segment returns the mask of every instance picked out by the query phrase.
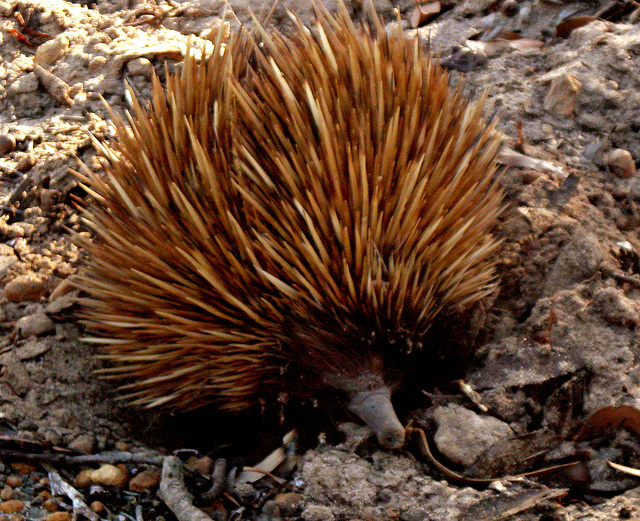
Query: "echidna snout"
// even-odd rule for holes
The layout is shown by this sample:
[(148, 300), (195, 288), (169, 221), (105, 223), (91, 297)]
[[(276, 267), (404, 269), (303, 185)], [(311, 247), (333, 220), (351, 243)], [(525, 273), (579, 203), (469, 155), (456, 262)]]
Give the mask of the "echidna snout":
[[(287, 36), (261, 28), (219, 37), (209, 55), (187, 56), (181, 75), (169, 75), (165, 88), (154, 78), (152, 101), (146, 108), (134, 99), (130, 118), (113, 117), (118, 139), (99, 146), (104, 159), (104, 171), (84, 174), (83, 183), (94, 199), (84, 216), (95, 237), (82, 243), (88, 256), (87, 268), (76, 281), (84, 293), (82, 316), (111, 365), (105, 372), (126, 382), (123, 393), (133, 404), (186, 410), (212, 404), (229, 413), (278, 407), (287, 394), (313, 400), (323, 384), (342, 389), (350, 397), (348, 408), (372, 426), (383, 446), (399, 447), (405, 432), (391, 405), (389, 390), (417, 360), (435, 363), (447, 355), (425, 341), (432, 323), (440, 315), (467, 311), (495, 289), (494, 257), (499, 245), (490, 232), (501, 209), (501, 194), (494, 177), (498, 137), (482, 115), (482, 102), (471, 104), (460, 88), (450, 89), (448, 75), (422, 50), (419, 40), (356, 26), (343, 8), (336, 17), (326, 12), (318, 1), (318, 21), (313, 31), (298, 23)], [(402, 366), (400, 371), (384, 369), (381, 359)]]
[(393, 449), (399, 448), (404, 444), (405, 438), (405, 430), (402, 424), (397, 417), (391, 401), (391, 393), (387, 386), (378, 389), (362, 391), (351, 395), (348, 406), (349, 410), (355, 414), (368, 424), (375, 433), (380, 444), (385, 447)]

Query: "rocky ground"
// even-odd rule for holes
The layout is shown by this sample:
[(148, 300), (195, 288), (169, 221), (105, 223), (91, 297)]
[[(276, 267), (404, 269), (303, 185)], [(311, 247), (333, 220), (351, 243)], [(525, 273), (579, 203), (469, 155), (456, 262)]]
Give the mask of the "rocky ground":
[[(470, 0), (416, 5), (376, 0), (376, 11), (393, 25), (399, 12), (403, 29), (436, 49), (455, 81), (464, 75), (472, 96), (487, 90), (489, 114), (498, 116), (505, 143), (500, 161), (509, 166), (502, 179), (508, 205), (497, 231), (504, 239), (499, 266), (501, 285), (482, 332), (479, 353), (465, 380), (477, 394), (461, 386), (427, 391), (406, 419), (425, 429), (436, 458), (452, 470), (437, 470), (413, 435), (405, 451), (381, 451), (363, 428), (348, 423), (310, 443), (285, 481), (260, 482), (247, 475), (215, 501), (198, 501), (216, 519), (306, 520), (552, 520), (640, 518), (638, 478), (608, 465), (640, 466), (640, 405), (638, 328), (640, 303), (640, 183), (634, 162), (640, 157), (640, 36), (638, 3), (613, 0), (565, 3), (560, 1)], [(94, 519), (174, 519), (156, 495), (160, 455), (191, 444), (177, 420), (138, 414), (117, 406), (112, 388), (92, 373), (99, 365), (74, 314), (76, 295), (67, 281), (79, 268), (83, 253), (72, 243), (72, 230), (86, 234), (76, 207), (91, 203), (73, 175), (80, 162), (99, 169), (89, 132), (101, 139), (113, 134), (102, 97), (118, 112), (128, 108), (125, 80), (142, 100), (149, 97), (151, 73), (179, 68), (189, 36), (204, 37), (218, 26), (226, 4), (212, 0), (0, 0), (0, 282), (5, 297), (0, 301), (0, 518), (70, 520), (72, 512)], [(191, 458), (189, 489), (198, 493), (209, 488), (213, 462), (202, 454), (181, 452)], [(286, 31), (288, 7), (309, 23), (313, 17), (310, 2), (280, 1), (269, 22)], [(264, 18), (272, 5), (232, 0), (231, 27), (251, 22), (250, 10)], [(265, 433), (261, 456), (276, 448), (284, 431)], [(535, 477), (521, 474), (550, 467), (558, 467)], [(360, 5), (353, 4), (354, 17), (367, 17)], [(274, 459), (291, 463), (292, 457), (276, 451)], [(218, 447), (207, 452), (213, 457), (223, 452)], [(258, 461), (236, 459), (246, 466)]]

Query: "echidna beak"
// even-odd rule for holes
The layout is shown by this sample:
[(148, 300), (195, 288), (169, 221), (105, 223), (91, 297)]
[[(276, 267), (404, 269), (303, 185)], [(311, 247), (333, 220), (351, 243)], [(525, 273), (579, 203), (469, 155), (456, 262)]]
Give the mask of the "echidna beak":
[(381, 387), (373, 390), (360, 391), (352, 393), (350, 397), (350, 401), (348, 406), (349, 410), (358, 416), (369, 425), (376, 434), (379, 442), (383, 446), (392, 450), (403, 446), (405, 439), (405, 429), (398, 419), (391, 402), (391, 395), (390, 390), (386, 387)]

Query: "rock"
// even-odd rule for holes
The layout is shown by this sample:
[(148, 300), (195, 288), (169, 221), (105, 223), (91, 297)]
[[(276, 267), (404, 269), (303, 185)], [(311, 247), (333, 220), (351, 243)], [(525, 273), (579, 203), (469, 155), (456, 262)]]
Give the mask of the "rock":
[(35, 301), (39, 300), (46, 295), (47, 289), (42, 279), (39, 278), (33, 275), (23, 275), (15, 278), (6, 285), (4, 291), (5, 298), (14, 302)]
[(88, 434), (82, 434), (73, 440), (68, 446), (69, 449), (85, 454), (89, 454), (93, 453), (95, 446), (95, 439), (92, 435)]
[(139, 57), (131, 60), (128, 62), (126, 68), (128, 73), (132, 75), (140, 75), (148, 79), (151, 78), (154, 70), (152, 63), (148, 59), (143, 57)]
[(24, 396), (34, 385), (29, 373), (14, 351), (10, 351), (2, 359), (2, 375), (4, 380), (15, 393), (20, 396)]
[(106, 509), (105, 505), (102, 502), (98, 501), (93, 501), (90, 505), (91, 510), (92, 510), (98, 514), (99, 514), (103, 513)]
[(123, 468), (109, 464), (103, 464), (99, 469), (83, 470), (77, 475), (75, 481), (75, 485), (80, 488), (85, 488), (91, 485), (101, 485), (122, 487), (127, 483), (128, 477), (126, 472)]
[(604, 160), (610, 169), (612, 174), (620, 178), (633, 178), (636, 174), (636, 165), (630, 152), (623, 149), (614, 149), (604, 155)]
[(276, 495), (274, 499), (279, 508), (283, 513), (288, 515), (293, 514), (297, 508), (301, 505), (304, 499), (302, 495), (298, 493), (294, 492), (289, 492), (285, 493), (281, 493)]
[(50, 512), (56, 512), (60, 510), (60, 505), (59, 507), (58, 501), (53, 498), (47, 498), (43, 503), (43, 507)]
[(14, 494), (14, 490), (11, 486), (7, 485), (5, 485), (5, 486), (0, 492), (0, 500), (5, 501), (13, 499)]
[(472, 465), (480, 454), (499, 441), (515, 436), (509, 425), (491, 416), (482, 416), (459, 405), (450, 405), (443, 407), (437, 407), (433, 414), (438, 427), (434, 437), (434, 441), (439, 451), (452, 462), (467, 467)]
[(63, 442), (63, 438), (60, 433), (55, 430), (51, 429), (46, 429), (43, 436), (45, 443), (55, 446), (60, 446)]
[(22, 477), (12, 475), (7, 477), (6, 482), (7, 485), (14, 488), (17, 487), (21, 486), (22, 482)]
[(17, 163), (16, 170), (22, 172), (26, 172), (32, 169), (36, 162), (36, 156), (32, 153), (25, 153), (19, 158)]
[(129, 482), (129, 490), (133, 492), (142, 492), (158, 485), (160, 481), (161, 475), (160, 471), (155, 469), (145, 469), (132, 478)]
[(0, 511), (4, 513), (16, 513), (21, 511), (24, 507), (24, 502), (20, 500), (11, 499), (13, 500), (3, 501), (0, 504)]
[(74, 486), (81, 489), (87, 488), (93, 484), (91, 479), (90, 474), (92, 470), (85, 469), (80, 471), (76, 476), (74, 482)]
[(551, 82), (550, 88), (544, 100), (544, 107), (547, 111), (555, 114), (559, 116), (570, 117), (574, 115), (575, 109), (576, 99), (582, 87), (581, 83), (574, 75), (567, 73), (556, 77)]
[(7, 88), (7, 92), (10, 96), (29, 93), (37, 91), (39, 84), (38, 80), (35, 74), (32, 71), (31, 73), (27, 73), (20, 76)]
[(130, 451), (131, 449), (130, 445), (126, 441), (118, 440), (115, 444), (115, 449), (119, 451)]
[(11, 152), (16, 148), (16, 139), (10, 134), (0, 134), (0, 156)]
[(63, 35), (59, 35), (52, 39), (38, 46), (34, 58), (34, 62), (40, 65), (45, 64), (51, 65), (61, 59), (69, 48), (69, 40)]
[(37, 313), (20, 318), (16, 323), (16, 330), (21, 338), (27, 338), (33, 336), (41, 336), (51, 331), (55, 330), (55, 325), (51, 319), (46, 315), (42, 313)]

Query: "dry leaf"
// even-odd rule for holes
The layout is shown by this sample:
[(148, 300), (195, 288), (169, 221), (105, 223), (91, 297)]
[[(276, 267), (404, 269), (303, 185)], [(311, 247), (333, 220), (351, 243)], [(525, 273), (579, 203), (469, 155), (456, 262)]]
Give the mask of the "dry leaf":
[(588, 24), (599, 19), (595, 17), (587, 15), (582, 15), (584, 16), (579, 16), (568, 19), (561, 22), (556, 26), (556, 36), (562, 38), (566, 38), (570, 35), (573, 30)]
[(434, 16), (442, 11), (442, 4), (438, 1), (422, 5), (415, 5), (412, 11), (410, 19), (412, 27), (415, 28), (419, 27), (423, 25)]
[(611, 431), (616, 431), (621, 429), (625, 429), (640, 437), (640, 410), (628, 405), (622, 405), (620, 406), (611, 406), (605, 407), (592, 414), (585, 422), (580, 431), (575, 438), (575, 441), (582, 441), (598, 437)]

